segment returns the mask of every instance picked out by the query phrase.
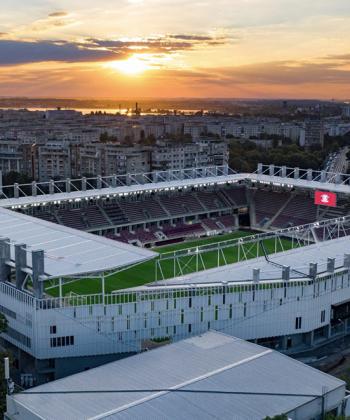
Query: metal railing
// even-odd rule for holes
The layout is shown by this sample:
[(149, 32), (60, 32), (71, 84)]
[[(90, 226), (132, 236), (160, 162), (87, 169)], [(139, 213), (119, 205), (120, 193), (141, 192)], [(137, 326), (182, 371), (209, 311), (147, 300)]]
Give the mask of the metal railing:
[(177, 181), (208, 178), (225, 176), (237, 173), (231, 169), (226, 165), (221, 166), (214, 166), (162, 171), (143, 173), (105, 176), (106, 177), (99, 176), (91, 178), (84, 177), (77, 179), (52, 180), (45, 182), (34, 182), (26, 184), (19, 184), (0, 186), (0, 199), (27, 197), (84, 191), (92, 191), (101, 190), (101, 194), (105, 188), (106, 189), (130, 186), (140, 186), (150, 184), (167, 183)]
[(273, 177), (289, 178), (296, 180), (302, 180), (325, 183), (344, 185), (350, 185), (350, 175), (341, 173), (329, 172), (324, 170), (318, 171), (320, 170), (307, 169), (295, 168), (284, 166), (266, 165), (259, 163), (257, 169), (253, 174), (261, 175), (265, 175)]

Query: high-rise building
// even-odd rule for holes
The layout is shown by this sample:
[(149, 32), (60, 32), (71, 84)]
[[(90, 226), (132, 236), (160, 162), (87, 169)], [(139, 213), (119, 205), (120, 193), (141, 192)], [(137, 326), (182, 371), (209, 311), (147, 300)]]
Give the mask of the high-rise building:
[(304, 147), (308, 147), (317, 146), (324, 147), (324, 127), (322, 119), (309, 119), (304, 122), (303, 128), (300, 133), (299, 144)]
[(347, 104), (347, 105), (343, 107), (342, 112), (343, 116), (347, 118), (350, 118), (350, 104)]

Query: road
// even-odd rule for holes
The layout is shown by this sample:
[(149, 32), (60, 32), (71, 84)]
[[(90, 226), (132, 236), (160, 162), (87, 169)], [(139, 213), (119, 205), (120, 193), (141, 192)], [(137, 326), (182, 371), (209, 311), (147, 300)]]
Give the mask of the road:
[(348, 162), (347, 157), (348, 147), (344, 147), (338, 151), (331, 154), (329, 156), (327, 159), (324, 169), (328, 172), (335, 173), (347, 173), (348, 166)]

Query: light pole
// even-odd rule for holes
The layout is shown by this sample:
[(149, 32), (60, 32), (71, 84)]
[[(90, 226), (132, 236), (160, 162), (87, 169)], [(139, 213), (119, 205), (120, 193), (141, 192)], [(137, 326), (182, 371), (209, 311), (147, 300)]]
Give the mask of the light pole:
[(14, 391), (14, 383), (10, 377), (10, 370), (9, 363), (9, 359), (10, 358), (6, 357), (4, 359), (4, 374), (7, 386), (7, 395), (12, 395)]

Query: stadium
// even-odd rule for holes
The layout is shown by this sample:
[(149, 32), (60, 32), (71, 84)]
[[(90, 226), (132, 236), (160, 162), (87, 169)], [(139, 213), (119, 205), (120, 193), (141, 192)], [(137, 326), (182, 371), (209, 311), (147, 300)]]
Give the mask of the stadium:
[(349, 243), (350, 179), (348, 175), (259, 164), (255, 174), (237, 173), (227, 167), (210, 167), (101, 178), (57, 181), (0, 187), (0, 310), (8, 320), (8, 328), (3, 338), (14, 354), (22, 385), (27, 386), (52, 380), (166, 343), (214, 329), (289, 353), (301, 351), (347, 334), (350, 311), (350, 250)]

